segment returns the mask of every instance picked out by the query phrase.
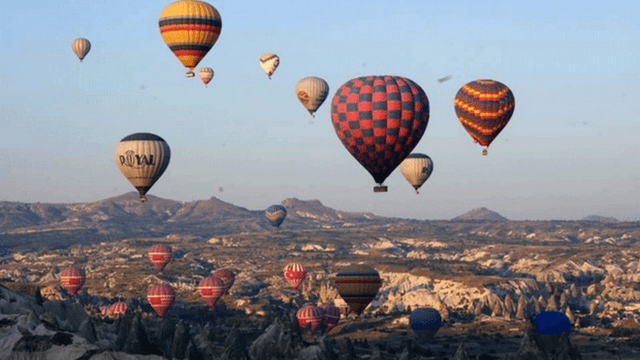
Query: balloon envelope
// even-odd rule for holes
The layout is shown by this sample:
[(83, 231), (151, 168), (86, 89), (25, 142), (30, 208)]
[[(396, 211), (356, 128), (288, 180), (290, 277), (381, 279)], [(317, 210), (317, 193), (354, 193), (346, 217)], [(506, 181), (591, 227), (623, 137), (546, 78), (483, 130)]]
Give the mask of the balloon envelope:
[(283, 271), (285, 279), (290, 283), (294, 290), (298, 290), (298, 288), (305, 279), (307, 274), (307, 270), (302, 264), (296, 263), (290, 263), (285, 267)]
[[(410, 79), (397, 76), (366, 76), (352, 79), (341, 86), (334, 95), (332, 102), (331, 113), (334, 130), (344, 146), (355, 159), (371, 174), (375, 182), (381, 185), (394, 169), (399, 165), (418, 143), (427, 128), (429, 116), (429, 104), (427, 96), (421, 87)], [(373, 189), (377, 191), (386, 191), (386, 187), (380, 186)]]
[(285, 207), (281, 205), (273, 205), (267, 208), (265, 212), (265, 216), (272, 226), (277, 229), (283, 222), (287, 216), (287, 212)]
[(514, 96), (510, 89), (505, 85), (497, 81), (491, 80), (477, 80), (468, 83), (459, 90), (454, 100), (454, 105), (456, 114), (459, 120), (465, 129), (474, 140), (481, 145), (487, 147), (491, 144), (508, 123), (515, 109), (515, 101)]
[(313, 118), (314, 114), (327, 98), (329, 91), (329, 87), (326, 81), (317, 77), (305, 77), (296, 84), (295, 91), (297, 98), (310, 114)]
[(213, 78), (214, 76), (214, 72), (212, 68), (208, 67), (204, 67), (199, 69), (198, 75), (201, 80), (205, 85), (207, 87), (210, 82)]
[(339, 322), (341, 313), (339, 308), (330, 304), (325, 304), (318, 307), (323, 311), (324, 316), (323, 319), (325, 326), (324, 334), (328, 332)]
[(296, 316), (300, 327), (305, 328), (310, 323), (311, 330), (314, 331), (322, 324), (324, 315), (323, 311), (317, 307), (313, 306), (308, 306), (300, 309), (296, 312)]
[(73, 41), (71, 46), (72, 50), (79, 59), (82, 63), (82, 61), (86, 56), (89, 52), (91, 48), (91, 44), (88, 39), (82, 38), (78, 38), (74, 40)]
[(121, 316), (125, 314), (127, 309), (127, 303), (125, 302), (120, 301), (113, 304), (108, 307), (107, 312), (108, 317), (113, 318), (115, 318)]
[(564, 313), (556, 311), (542, 311), (534, 318), (534, 322), (536, 326), (537, 334), (542, 335), (554, 335), (569, 334), (572, 327), (571, 323), (568, 318)]
[(163, 270), (167, 264), (171, 261), (172, 257), (172, 250), (170, 246), (162, 244), (158, 244), (153, 246), (150, 250), (148, 255), (150, 260), (159, 270)]
[(430, 176), (433, 171), (433, 162), (431, 158), (425, 154), (413, 153), (405, 158), (400, 165), (400, 170), (403, 176), (414, 188), (417, 194), (419, 189)]
[(147, 299), (148, 301), (159, 317), (163, 317), (166, 312), (170, 306), (174, 303), (175, 299), (175, 293), (173, 289), (170, 285), (160, 284), (155, 286), (148, 290), (147, 295)]
[(165, 140), (155, 134), (145, 133), (134, 133), (123, 138), (116, 147), (115, 156), (116, 163), (119, 169), (126, 178), (138, 191), (142, 202), (146, 201), (146, 194), (162, 175), (168, 166), (170, 159), (170, 149)]
[(279, 65), (280, 61), (278, 55), (271, 53), (266, 53), (260, 56), (260, 66), (267, 75), (270, 80), (271, 77)]
[(76, 267), (64, 268), (60, 274), (61, 285), (67, 290), (70, 296), (75, 296), (85, 283), (86, 277), (83, 269)]
[(216, 8), (204, 1), (190, 0), (180, 0), (167, 5), (159, 15), (159, 27), (162, 39), (182, 64), (190, 70), (186, 75), (190, 77), (194, 76), (193, 70), (218, 40), (222, 26), (220, 14)]
[(198, 288), (200, 293), (202, 297), (204, 297), (209, 307), (213, 308), (218, 300), (222, 297), (226, 290), (226, 287), (223, 281), (219, 278), (215, 276), (210, 276), (202, 279), (200, 283)]
[(233, 284), (235, 280), (235, 276), (233, 272), (231, 270), (227, 269), (220, 269), (215, 271), (212, 275), (217, 277), (221, 279), (225, 285), (225, 292), (229, 292), (228, 291)]
[(417, 308), (410, 313), (409, 323), (413, 331), (418, 335), (422, 337), (429, 338), (433, 336), (442, 325), (442, 319), (440, 313), (436, 310), (432, 308)]
[(364, 265), (353, 265), (344, 268), (337, 273), (335, 280), (335, 284), (338, 291), (343, 300), (347, 303), (352, 311), (358, 315), (360, 315), (376, 296), (378, 291), (381, 286), (381, 279), (378, 272), (370, 266)]

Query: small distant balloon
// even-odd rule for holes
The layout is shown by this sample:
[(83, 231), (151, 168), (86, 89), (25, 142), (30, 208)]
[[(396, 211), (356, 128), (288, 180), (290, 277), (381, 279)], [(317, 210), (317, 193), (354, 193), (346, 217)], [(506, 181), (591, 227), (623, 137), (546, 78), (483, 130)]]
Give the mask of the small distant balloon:
[(274, 230), (278, 229), (285, 219), (287, 215), (287, 212), (285, 207), (281, 205), (273, 205), (267, 208), (265, 212), (265, 216), (272, 226)]
[(283, 270), (284, 276), (285, 278), (293, 288), (293, 289), (297, 291), (299, 287), (305, 279), (307, 274), (306, 268), (301, 264), (293, 262), (287, 265)]
[(356, 315), (360, 315), (376, 296), (382, 283), (379, 273), (373, 268), (367, 265), (351, 265), (340, 270), (337, 274), (334, 282), (338, 292), (344, 301), (348, 304), (350, 308)]
[(202, 279), (198, 287), (199, 291), (201, 295), (205, 300), (207, 304), (210, 308), (214, 308), (215, 304), (225, 292), (226, 290), (225, 282), (216, 276), (210, 276)]
[(151, 262), (155, 265), (158, 270), (163, 270), (166, 266), (172, 259), (172, 250), (170, 246), (162, 244), (158, 244), (153, 246), (150, 250), (148, 255)]
[(85, 283), (86, 277), (83, 269), (76, 267), (64, 268), (60, 274), (60, 278), (61, 284), (67, 291), (71, 296), (75, 296)]
[(279, 65), (280, 61), (278, 55), (271, 53), (266, 53), (260, 56), (260, 66), (267, 75), (270, 80), (271, 77)]
[(445, 82), (451, 79), (453, 77), (449, 76), (446, 76), (437, 80), (439, 81), (437, 82), (441, 83)]
[(219, 192), (223, 192), (224, 190), (224, 188), (222, 187), (220, 187), (218, 188)]
[(409, 323), (413, 331), (420, 337), (426, 339), (431, 339), (442, 325), (442, 319), (440, 313), (436, 309), (430, 308), (418, 308), (413, 310), (411, 314), (410, 313)]
[(208, 85), (213, 78), (214, 76), (214, 72), (212, 68), (208, 67), (204, 67), (199, 69), (198, 75), (201, 80), (205, 85), (205, 87), (208, 87)]
[(414, 187), (416, 194), (419, 194), (418, 190), (426, 181), (430, 176), (433, 171), (433, 160), (427, 155), (419, 153), (412, 153), (404, 159), (400, 166), (401, 175)]
[(82, 63), (83, 60), (89, 52), (91, 48), (91, 44), (88, 39), (82, 38), (78, 38), (74, 40), (73, 41), (71, 47), (73, 51)]
[(309, 325), (312, 331), (314, 331), (322, 324), (324, 316), (324, 312), (320, 308), (313, 306), (308, 306), (300, 309), (296, 312), (296, 316), (300, 327), (304, 328)]
[(220, 269), (215, 271), (212, 275), (215, 276), (219, 278), (224, 282), (225, 286), (225, 291), (227, 294), (229, 290), (232, 286), (235, 280), (235, 276), (233, 272), (231, 270), (227, 269)]
[(298, 99), (307, 110), (312, 118), (315, 118), (314, 114), (327, 98), (329, 91), (329, 87), (326, 81), (317, 77), (307, 77), (302, 79), (296, 84), (295, 93)]
[(325, 304), (318, 307), (323, 311), (324, 315), (324, 321), (325, 327), (324, 332), (327, 333), (339, 322), (341, 313), (339, 308), (331, 304)]
[(148, 290), (147, 295), (147, 299), (152, 308), (153, 308), (159, 317), (163, 317), (166, 312), (170, 306), (174, 303), (176, 295), (173, 289), (170, 285), (163, 284), (155, 285), (155, 286)]
[(120, 301), (111, 305), (107, 308), (106, 313), (109, 318), (116, 318), (122, 316), (126, 313), (127, 307), (127, 303), (122, 301)]

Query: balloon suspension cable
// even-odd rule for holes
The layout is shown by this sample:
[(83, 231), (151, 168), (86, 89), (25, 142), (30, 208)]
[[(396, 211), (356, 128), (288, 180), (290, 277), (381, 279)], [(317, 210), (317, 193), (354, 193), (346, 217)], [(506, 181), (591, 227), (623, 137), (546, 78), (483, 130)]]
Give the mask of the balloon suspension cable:
[(418, 189), (415, 189), (415, 190), (416, 195), (420, 194), (419, 193)]
[(314, 114), (310, 112), (310, 118), (311, 120), (315, 119), (315, 115)]
[(488, 154), (488, 150), (486, 147), (484, 150), (483, 148), (482, 154), (483, 156), (487, 156)]

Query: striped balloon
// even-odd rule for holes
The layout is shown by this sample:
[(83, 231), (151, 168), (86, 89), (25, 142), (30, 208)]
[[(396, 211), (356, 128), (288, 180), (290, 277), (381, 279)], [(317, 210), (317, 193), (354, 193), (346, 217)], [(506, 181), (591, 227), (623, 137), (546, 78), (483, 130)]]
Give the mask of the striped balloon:
[(220, 14), (215, 7), (203, 1), (191, 0), (180, 0), (167, 5), (159, 15), (159, 27), (161, 35), (164, 41), (181, 63), (190, 70), (185, 76), (194, 77), (193, 70), (218, 40), (222, 26)]
[(170, 246), (162, 244), (158, 244), (153, 246), (150, 250), (148, 255), (150, 260), (159, 270), (163, 270), (167, 264), (171, 261), (172, 257), (172, 250)]
[(222, 295), (225, 293), (226, 289), (225, 283), (219, 278), (215, 276), (210, 276), (202, 279), (198, 287), (201, 296), (205, 298), (207, 305), (211, 308), (213, 308)]
[(313, 306), (308, 306), (300, 309), (296, 312), (296, 316), (300, 327), (304, 328), (310, 325), (311, 330), (314, 331), (322, 324), (324, 315), (323, 311), (317, 307)]
[(338, 291), (343, 300), (348, 304), (351, 309), (356, 315), (360, 315), (371, 302), (377, 294), (382, 282), (378, 272), (374, 269), (366, 265), (352, 265), (340, 270), (337, 274), (335, 280), (335, 284)]
[(374, 187), (374, 192), (384, 192), (388, 188), (381, 184), (405, 158), (419, 142), (427, 127), (429, 116), (429, 104), (427, 96), (421, 87), (410, 79), (397, 76), (367, 76), (352, 79), (341, 86), (333, 97), (331, 113), (334, 130), (345, 148), (372, 176), (378, 186)]
[(325, 332), (326, 333), (328, 332), (339, 322), (341, 313), (339, 308), (336, 307), (331, 304), (325, 304), (318, 307), (323, 311), (324, 316)]
[(315, 118), (314, 114), (327, 98), (329, 91), (329, 87), (326, 81), (317, 77), (305, 77), (296, 84), (295, 91), (297, 98), (310, 114), (311, 118)]
[(287, 215), (287, 211), (285, 207), (281, 205), (273, 205), (267, 208), (265, 212), (265, 216), (274, 228), (274, 230), (277, 230), (279, 226), (283, 223)]
[(414, 187), (416, 194), (419, 194), (418, 190), (430, 176), (433, 171), (433, 162), (431, 158), (424, 154), (414, 153), (406, 157), (400, 165), (400, 170), (404, 178)]
[(492, 142), (504, 128), (507, 124), (512, 116), (515, 106), (515, 101), (514, 96), (510, 89), (505, 85), (497, 81), (491, 80), (478, 80), (467, 83), (459, 90), (454, 100), (455, 111), (459, 120), (465, 129), (476, 142), (485, 147), (482, 155), (487, 155), (487, 149)]
[(301, 264), (293, 262), (287, 265), (283, 270), (284, 276), (293, 288), (293, 289), (297, 291), (299, 287), (305, 279), (307, 274), (306, 268)]
[(86, 276), (83, 269), (76, 267), (70, 267), (62, 270), (60, 274), (61, 285), (65, 288), (69, 295), (75, 296), (84, 284), (86, 280)]
[(149, 190), (162, 175), (168, 166), (170, 159), (170, 149), (165, 140), (155, 134), (145, 133), (134, 133), (123, 138), (116, 147), (115, 156), (116, 163), (119, 169), (131, 184), (136, 188), (140, 195), (140, 201), (144, 203), (147, 199), (145, 195)]
[(199, 69), (198, 75), (201, 80), (205, 85), (205, 87), (208, 87), (208, 83), (212, 80), (214, 76), (214, 72), (212, 68), (208, 67), (204, 67)]
[(225, 285), (225, 291), (227, 294), (229, 290), (233, 284), (235, 280), (235, 276), (233, 272), (231, 270), (227, 269), (220, 269), (215, 271), (212, 275), (221, 279)]
[(147, 299), (152, 308), (154, 309), (159, 317), (163, 317), (167, 310), (174, 302), (176, 297), (175, 293), (173, 289), (170, 285), (163, 284), (155, 285), (155, 286), (148, 290), (147, 295)]
[(270, 80), (271, 77), (279, 65), (280, 61), (278, 55), (270, 53), (266, 53), (260, 56), (260, 66), (267, 75)]
[(108, 307), (107, 314), (110, 318), (115, 318), (121, 316), (122, 316), (126, 313), (127, 307), (127, 306), (126, 302), (124, 302), (120, 301), (113, 304)]
[(72, 50), (76, 55), (79, 59), (81, 63), (83, 60), (89, 52), (91, 48), (91, 44), (90, 41), (84, 38), (78, 38), (74, 40), (73, 41), (71, 47)]

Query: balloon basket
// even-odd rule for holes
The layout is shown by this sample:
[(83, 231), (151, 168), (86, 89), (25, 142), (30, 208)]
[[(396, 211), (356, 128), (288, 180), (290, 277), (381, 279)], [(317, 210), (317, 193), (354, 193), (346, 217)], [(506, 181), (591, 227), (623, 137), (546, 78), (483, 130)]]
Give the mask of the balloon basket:
[(488, 155), (488, 151), (487, 149), (483, 149), (482, 154), (483, 156), (487, 156)]
[(387, 186), (383, 185), (377, 185), (379, 186), (374, 186), (373, 190), (375, 193), (382, 192), (387, 192), (388, 188)]
[(194, 72), (190, 71), (185, 74), (185, 75), (187, 78), (191, 78), (195, 76)]

